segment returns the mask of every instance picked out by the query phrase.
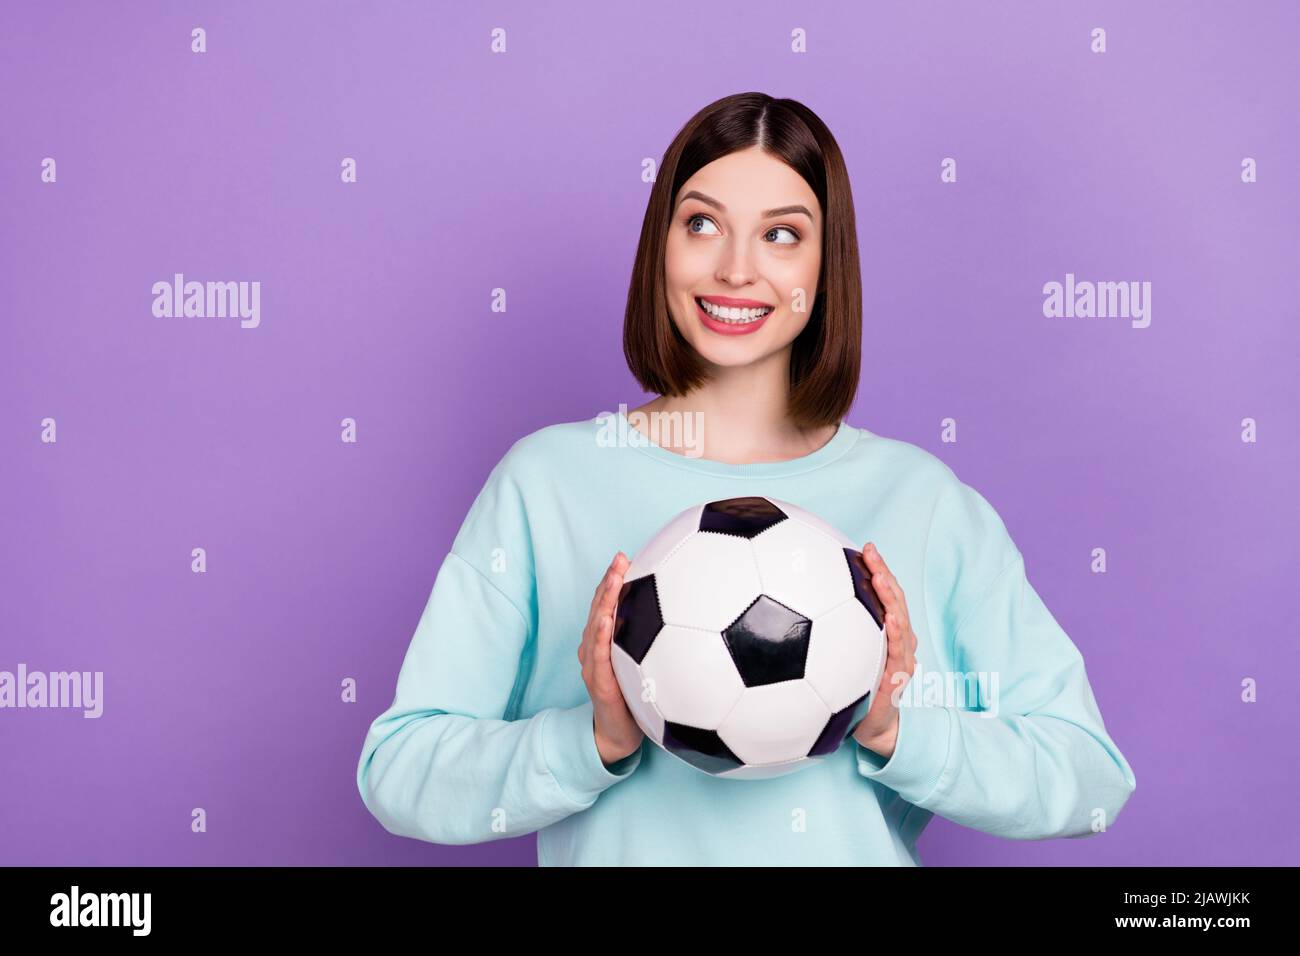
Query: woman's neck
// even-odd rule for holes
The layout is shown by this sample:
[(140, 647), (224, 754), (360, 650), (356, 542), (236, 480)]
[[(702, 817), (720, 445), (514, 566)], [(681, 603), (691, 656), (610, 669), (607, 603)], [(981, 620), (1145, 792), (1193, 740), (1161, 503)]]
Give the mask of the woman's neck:
[[(784, 461), (805, 456), (824, 446), (838, 432), (837, 424), (802, 430), (790, 419), (787, 410), (788, 393), (785, 388), (742, 387), (744, 383), (733, 379), (712, 381), (706, 386), (681, 397), (658, 397), (628, 413), (632, 424), (652, 436), (692, 434), (697, 445), (689, 451), (692, 455), (731, 464), (744, 464)], [(654, 427), (652, 422), (655, 415), (692, 417), (692, 429)], [(687, 448), (662, 445), (671, 451), (687, 455)], [(650, 427), (638, 417), (637, 412), (651, 418)]]

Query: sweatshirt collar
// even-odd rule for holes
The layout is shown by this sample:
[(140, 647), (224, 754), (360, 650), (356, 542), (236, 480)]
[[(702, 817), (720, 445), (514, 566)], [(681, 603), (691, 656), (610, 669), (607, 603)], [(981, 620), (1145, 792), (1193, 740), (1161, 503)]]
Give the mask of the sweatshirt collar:
[(627, 446), (663, 464), (703, 474), (734, 478), (775, 478), (799, 474), (820, 468), (840, 458), (856, 444), (863, 431), (844, 421), (840, 422), (837, 430), (827, 443), (805, 455), (784, 461), (735, 464), (699, 457), (689, 457), (662, 447), (631, 424), (621, 409), (615, 413), (602, 412), (593, 419), (598, 429), (615, 431), (613, 437), (617, 444)]

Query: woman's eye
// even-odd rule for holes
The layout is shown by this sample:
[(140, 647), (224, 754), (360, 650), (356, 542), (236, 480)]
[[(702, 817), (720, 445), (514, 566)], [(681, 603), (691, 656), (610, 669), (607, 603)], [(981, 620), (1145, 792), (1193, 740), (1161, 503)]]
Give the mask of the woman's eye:
[[(710, 235), (719, 234), (716, 225), (706, 216), (702, 214), (694, 214), (686, 220), (687, 230), (693, 234), (700, 235)], [(786, 233), (790, 238), (782, 240), (777, 240), (774, 244), (788, 245), (799, 243), (800, 236), (790, 227), (778, 226), (770, 229), (764, 234), (765, 238), (777, 234)], [(713, 230), (712, 232), (705, 231), (705, 224)], [(700, 223), (700, 228), (695, 228), (696, 222)]]
[(696, 214), (688, 218), (686, 223), (688, 231), (697, 234), (706, 234), (701, 231), (693, 228), (693, 224), (697, 221), (711, 225), (716, 231), (716, 227), (709, 218), (700, 214)]

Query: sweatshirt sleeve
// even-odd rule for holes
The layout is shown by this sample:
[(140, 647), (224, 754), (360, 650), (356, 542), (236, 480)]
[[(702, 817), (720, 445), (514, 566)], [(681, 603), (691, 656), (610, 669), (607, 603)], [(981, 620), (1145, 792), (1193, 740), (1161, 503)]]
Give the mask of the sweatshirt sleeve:
[(533, 555), (523, 497), (504, 460), (493, 471), (442, 562), (401, 667), (393, 704), (370, 725), (356, 770), (362, 802), (390, 833), (443, 844), (465, 844), (522, 836), (591, 806), (603, 790), (630, 775), (640, 761), (640, 749), (607, 768), (596, 748), (591, 700), (572, 707), (550, 707), (523, 718), (517, 712), (535, 648), (537, 617)]
[[(986, 675), (980, 698), (955, 706), (924, 685), (904, 689), (895, 748), (888, 760), (856, 743), (859, 774), (894, 790), (910, 803), (968, 827), (1015, 840), (1086, 836), (1112, 824), (1136, 787), (1135, 774), (1105, 729), (1080, 653), (1027, 580), (1024, 561), (994, 509), (980, 494), (953, 476), (936, 502), (926, 546), (924, 607), (908, 607), (913, 619), (925, 613), (935, 643), (946, 648), (957, 678), (951, 686), (974, 688), (977, 675)], [(941, 687), (948, 688), (950, 675), (943, 673)]]

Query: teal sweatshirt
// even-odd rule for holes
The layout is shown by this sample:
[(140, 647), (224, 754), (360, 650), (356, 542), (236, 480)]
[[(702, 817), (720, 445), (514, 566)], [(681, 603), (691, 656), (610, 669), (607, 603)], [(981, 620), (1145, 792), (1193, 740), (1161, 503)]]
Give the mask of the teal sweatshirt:
[[(1085, 836), (1111, 826), (1135, 787), (1135, 775), (1103, 724), (1080, 653), (1027, 580), (1024, 559), (992, 506), (937, 457), (909, 443), (842, 423), (829, 443), (803, 457), (782, 462), (736, 465), (678, 454), (650, 441), (620, 412), (544, 427), (518, 440), (492, 469), (439, 568), (400, 670), (393, 704), (369, 726), (356, 772), (362, 802), (390, 833), (442, 844), (470, 844), (537, 833), (539, 865), (922, 865), (914, 844), (933, 815), (1013, 840)], [(786, 776), (757, 780), (719, 779), (696, 769), (646, 739), (635, 753), (607, 768), (594, 744), (593, 710), (576, 653), (595, 589), (617, 550), (633, 556), (666, 521), (698, 502), (762, 494), (807, 508), (861, 544), (873, 541), (903, 590), (917, 641), (917, 669), (903, 695), (895, 750), (887, 760), (850, 738), (823, 761)]]

